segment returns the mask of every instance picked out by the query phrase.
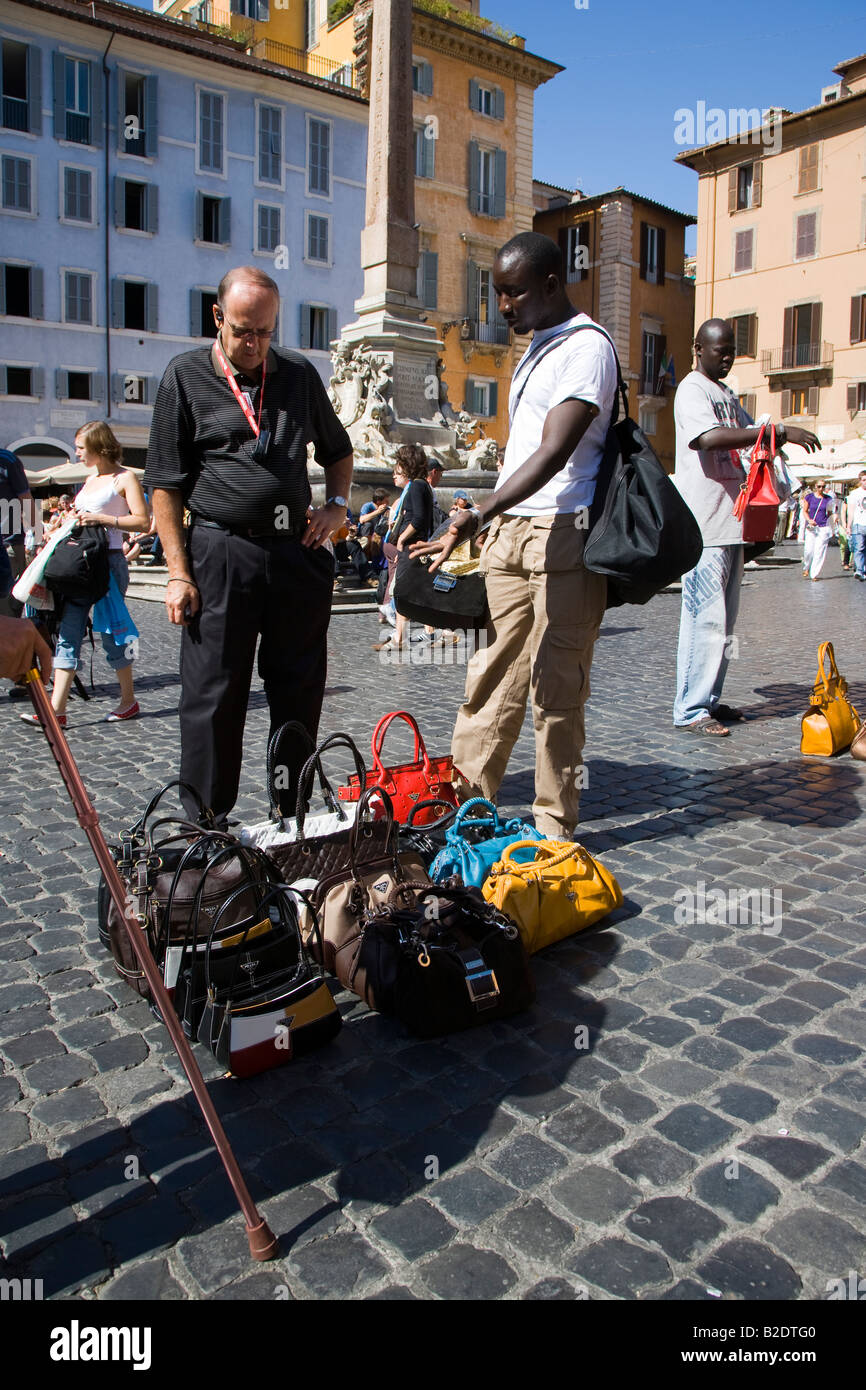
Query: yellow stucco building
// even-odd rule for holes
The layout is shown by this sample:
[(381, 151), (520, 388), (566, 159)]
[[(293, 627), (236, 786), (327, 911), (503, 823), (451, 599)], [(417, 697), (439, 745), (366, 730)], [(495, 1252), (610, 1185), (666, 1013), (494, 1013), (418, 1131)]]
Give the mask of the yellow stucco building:
[[(497, 249), (513, 235), (533, 227), (533, 110), (535, 89), (561, 71), (561, 66), (525, 51), (524, 40), (479, 15), (479, 0), (416, 0), (413, 9), (413, 76), (415, 143), (415, 209), (420, 249), (418, 292), (429, 320), (443, 342), (444, 378), (451, 404), (476, 414), (487, 437), (506, 443), (508, 383), (527, 340), (515, 340), (498, 314), (490, 274)], [(365, 90), (372, 14), (371, 0), (305, 0), (212, 0), (196, 5), (187, 0), (155, 0), (164, 13), (228, 27), (247, 36), (249, 46), (259, 57)]]

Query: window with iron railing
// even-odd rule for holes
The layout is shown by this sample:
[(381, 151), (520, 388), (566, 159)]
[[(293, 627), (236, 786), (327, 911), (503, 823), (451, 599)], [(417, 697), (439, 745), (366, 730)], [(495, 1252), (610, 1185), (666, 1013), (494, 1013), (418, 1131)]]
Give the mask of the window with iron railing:
[(89, 144), (91, 133), (91, 72), (89, 63), (78, 59), (66, 58), (65, 67), (66, 139), (72, 142)]
[(4, 128), (23, 133), (39, 133), (41, 129), (41, 51), (35, 46), (4, 39), (0, 43), (0, 123)]

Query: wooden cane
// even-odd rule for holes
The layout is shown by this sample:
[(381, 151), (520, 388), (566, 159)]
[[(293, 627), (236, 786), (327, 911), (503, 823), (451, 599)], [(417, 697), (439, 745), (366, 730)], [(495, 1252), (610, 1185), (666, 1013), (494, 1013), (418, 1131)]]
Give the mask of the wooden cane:
[(278, 1242), (254, 1204), (228, 1140), (212, 1102), (190, 1045), (183, 1032), (152, 955), (142, 923), (134, 912), (125, 887), (100, 827), (97, 815), (37, 670), (33, 667), (25, 677), (34, 706), (47, 738), (53, 756), (68, 791), (79, 822), (88, 838), (115, 906), (120, 914), (134, 951), (203, 1115), (244, 1217), (251, 1256), (256, 1261), (269, 1261), (278, 1254)]

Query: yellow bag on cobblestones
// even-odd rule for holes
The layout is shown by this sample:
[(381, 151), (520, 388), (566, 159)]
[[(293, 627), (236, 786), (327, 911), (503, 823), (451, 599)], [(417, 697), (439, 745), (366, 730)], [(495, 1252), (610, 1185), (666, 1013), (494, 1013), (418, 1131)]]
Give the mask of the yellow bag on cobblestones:
[[(623, 902), (622, 892), (616, 878), (578, 843), (547, 840), (539, 842), (520, 840), (508, 846), (501, 860), (495, 863), (481, 888), (483, 896), (512, 919), (517, 926), (526, 949), (530, 954), (591, 926)], [(532, 862), (514, 863), (514, 852), (529, 847), (536, 852)]]
[[(825, 642), (820, 646), (818, 656), (818, 673), (810, 698), (810, 709), (802, 716), (801, 731), (801, 753), (808, 755), (830, 756), (849, 747), (858, 731), (860, 720), (856, 710), (847, 698), (847, 683), (837, 669), (832, 642)], [(829, 659), (829, 676), (824, 668)]]

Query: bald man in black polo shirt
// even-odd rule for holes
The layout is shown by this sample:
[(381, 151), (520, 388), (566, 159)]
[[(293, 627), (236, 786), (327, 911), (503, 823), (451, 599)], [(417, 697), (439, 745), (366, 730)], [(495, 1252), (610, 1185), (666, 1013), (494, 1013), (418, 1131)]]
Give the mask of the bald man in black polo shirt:
[[(326, 642), (333, 587), (333, 558), (323, 543), (345, 520), (352, 475), (351, 443), (332, 408), (316, 368), (298, 352), (270, 347), (279, 311), (279, 291), (273, 280), (255, 267), (240, 267), (223, 277), (214, 311), (218, 334), (214, 346), (195, 349), (172, 359), (161, 382), (154, 408), (145, 476), (169, 572), (165, 604), (170, 621), (183, 626), (180, 672), (181, 778), (197, 789), (222, 824), (235, 803), (240, 778), (244, 726), (257, 638), (261, 636), (258, 664), (271, 714), (271, 732), (289, 719), (299, 720), (316, 737), (326, 679)], [(311, 497), (307, 466), (307, 442), (326, 473), (326, 504), (308, 515)], [(280, 793), (281, 809), (291, 813), (300, 749), (285, 749), (291, 785)], [(183, 804), (192, 819), (198, 816), (197, 805), (184, 793)], [(190, 510), (192, 525), (184, 538), (183, 509)]]

